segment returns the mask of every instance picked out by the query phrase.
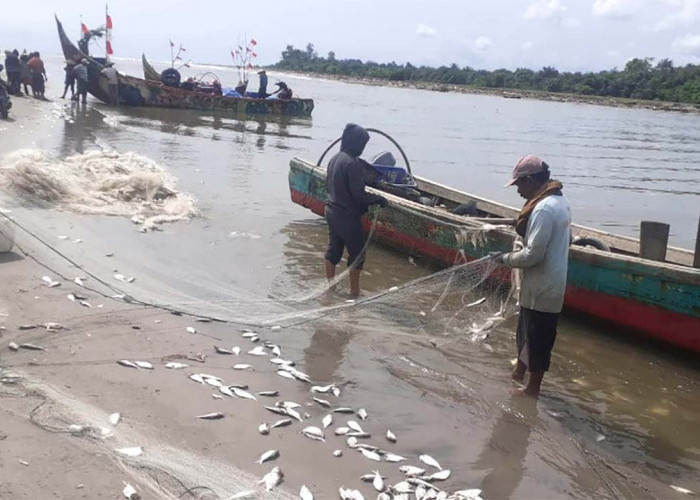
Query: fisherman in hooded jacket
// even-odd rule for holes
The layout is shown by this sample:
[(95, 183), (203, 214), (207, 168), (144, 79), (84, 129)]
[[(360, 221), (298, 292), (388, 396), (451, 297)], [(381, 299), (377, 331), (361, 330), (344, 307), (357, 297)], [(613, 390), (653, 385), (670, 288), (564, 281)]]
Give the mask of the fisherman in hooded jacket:
[(360, 276), (365, 258), (364, 252), (365, 240), (361, 217), (368, 209), (369, 205), (378, 204), (382, 207), (387, 206), (387, 200), (382, 196), (365, 192), (364, 167), (367, 163), (359, 158), (369, 140), (369, 134), (363, 127), (351, 123), (346, 125), (341, 138), (341, 151), (330, 160), (327, 172), (327, 200), (325, 210), (325, 217), (329, 227), (329, 244), (325, 256), (326, 277), (331, 280), (335, 275), (337, 265), (341, 260), (345, 247), (348, 252), (348, 265), (350, 269), (350, 294), (357, 297), (360, 293)]

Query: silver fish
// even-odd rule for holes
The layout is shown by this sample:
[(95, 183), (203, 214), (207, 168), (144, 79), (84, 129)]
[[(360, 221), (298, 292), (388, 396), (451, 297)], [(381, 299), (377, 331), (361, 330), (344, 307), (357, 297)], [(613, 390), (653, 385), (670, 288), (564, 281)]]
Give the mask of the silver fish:
[(196, 334), (197, 332), (197, 330), (193, 327), (190, 326), (186, 327), (186, 332), (192, 334)]
[(302, 485), (299, 495), (302, 500), (314, 500), (314, 496), (313, 495), (306, 485)]
[(236, 355), (236, 356), (240, 355), (241, 350), (240, 347), (236, 346), (234, 346), (231, 350), (232, 354)]
[(114, 413), (109, 415), (109, 420), (112, 425), (115, 426), (118, 424), (121, 419), (121, 415), (118, 413)]
[(268, 354), (265, 350), (264, 346), (256, 346), (255, 348), (249, 351), (248, 352), (249, 355), (260, 356), (267, 356)]
[(281, 415), (288, 416), (288, 412), (287, 409), (274, 406), (264, 406), (264, 408), (273, 413), (275, 413)]
[(268, 461), (274, 460), (280, 456), (280, 452), (277, 450), (268, 450), (260, 456), (260, 458), (254, 463), (261, 464), (262, 464)]
[(250, 331), (247, 331), (242, 334), (243, 339), (244, 338), (252, 338), (257, 336), (258, 335), (254, 332)]
[(397, 443), (397, 439), (395, 435), (391, 430), (387, 430), (386, 435), (387, 440), (388, 440), (393, 443)]
[(122, 281), (126, 281), (126, 279), (124, 275), (120, 274), (114, 274), (114, 278), (117, 280)]
[(134, 277), (130, 277), (126, 279), (126, 282), (131, 283), (135, 281), (135, 278)]
[(81, 277), (77, 277), (73, 280), (77, 285), (85, 287), (85, 285), (83, 280), (86, 279)]
[(170, 362), (165, 364), (165, 368), (172, 369), (181, 369), (189, 366), (189, 365), (182, 363), (174, 362)]
[(675, 491), (683, 494), (694, 495), (694, 492), (688, 489), (682, 487), (671, 485), (669, 485), (671, 489), (672, 488)]
[(360, 432), (361, 433), (365, 431), (361, 428), (361, 427), (356, 421), (352, 420), (348, 420), (347, 422), (347, 426), (351, 429), (356, 432)]
[(238, 370), (244, 370), (249, 369), (253, 366), (249, 364), (235, 364), (234, 366), (233, 364), (233, 369)]
[(19, 345), (13, 342), (11, 342), (8, 344), (8, 348), (11, 350), (16, 351), (19, 349)]
[(433, 458), (426, 454), (424, 454), (419, 456), (419, 460), (428, 465), (438, 469), (442, 471), (442, 468), (438, 462)]
[(352, 408), (346, 407), (340, 407), (332, 410), (330, 410), (334, 413), (342, 413), (349, 414), (354, 413), (354, 410)]
[(265, 475), (259, 483), (264, 483), (266, 490), (269, 491), (271, 490), (282, 482), (284, 475), (279, 467), (274, 467), (270, 472)]
[(343, 453), (342, 450), (338, 449), (332, 452), (335, 457), (341, 457)]
[(340, 390), (337, 386), (333, 386), (331, 390), (335, 397), (340, 397)]
[(271, 329), (273, 331), (278, 331), (282, 329), (282, 327), (278, 325), (274, 325), (276, 326), (272, 326)]
[(216, 379), (210, 378), (204, 378), (206, 384), (207, 384), (214, 387), (220, 387), (223, 385), (222, 382)]
[(223, 399), (223, 396), (222, 396), (218, 394), (212, 394), (212, 398), (215, 399), (219, 400)]
[(337, 427), (334, 432), (336, 436), (337, 435), (345, 435), (349, 433), (350, 431), (351, 430), (347, 427)]
[(342, 485), (339, 489), (339, 493), (341, 500), (364, 500), (364, 497), (360, 491), (351, 489), (345, 489)]
[(152, 370), (154, 369), (153, 365), (149, 362), (145, 361), (134, 361), (134, 362), (138, 368)]
[(254, 400), (258, 400), (253, 395), (246, 391), (233, 386), (230, 386), (230, 388), (237, 397), (247, 399)]
[(210, 323), (211, 321), (209, 318), (197, 317), (193, 319), (195, 320), (193, 321), (197, 322)]
[(52, 280), (51, 278), (47, 276), (43, 276), (42, 279), (47, 285), (50, 288), (56, 287), (61, 285), (61, 283), (57, 281)]
[(328, 428), (331, 424), (332, 425), (333, 420), (332, 415), (328, 414), (327, 415), (323, 417), (322, 422), (324, 428)]
[(385, 488), (385, 484), (383, 479), (381, 475), (380, 475), (378, 471), (374, 471), (374, 477), (372, 482), (373, 486), (378, 492), (382, 492)]
[(22, 325), (18, 326), (18, 330), (22, 331), (27, 330), (35, 329), (39, 326), (35, 324), (24, 324), (26, 325)]
[(260, 434), (264, 435), (268, 435), (270, 431), (270, 430), (269, 426), (265, 423), (263, 423), (258, 426), (258, 430)]
[(224, 418), (224, 414), (219, 412), (213, 412), (215, 413), (210, 413), (197, 416), (194, 418), (200, 419), (211, 420), (215, 420)]
[(332, 385), (328, 385), (326, 386), (312, 386), (310, 390), (312, 391), (310, 392), (325, 393), (330, 392), (334, 386)]
[(330, 407), (331, 405), (331, 403), (329, 401), (314, 397), (313, 400), (319, 404), (325, 407)]
[(287, 412), (287, 416), (288, 415), (294, 418), (299, 421), (302, 421), (302, 418), (300, 414), (295, 410), (291, 408), (285, 408)]
[(392, 453), (386, 453), (384, 456), (385, 461), (390, 462), (399, 462), (407, 460), (406, 458)]
[(92, 305), (88, 302), (86, 300), (82, 300), (81, 299), (80, 304), (85, 307), (92, 308)]
[(274, 390), (272, 391), (261, 391), (257, 393), (259, 396), (270, 397), (274, 397), (278, 396), (279, 392), (280, 391)]
[(142, 447), (128, 447), (126, 448), (116, 449), (117, 452), (123, 455), (131, 457), (135, 457), (140, 455), (144, 453), (144, 451)]
[(359, 439), (370, 438), (371, 434), (367, 432), (362, 431), (364, 432), (351, 431), (346, 435), (355, 437)]
[(233, 398), (236, 397), (232, 390), (227, 386), (222, 386), (218, 388), (220, 392), (225, 395)]
[(406, 476), (411, 477), (419, 476), (425, 473), (425, 469), (419, 467), (408, 465), (404, 466), (398, 467), (400, 468), (398, 469), (406, 475)]
[(204, 385), (205, 383), (205, 379), (199, 374), (192, 374), (187, 377), (194, 381)]
[(139, 500), (140, 496), (137, 491), (132, 485), (128, 483), (124, 483), (125, 485), (124, 490), (123, 488), (122, 493), (127, 500)]
[(436, 496), (435, 499), (436, 500), (448, 500), (448, 494), (444, 491), (439, 491)]
[(280, 370), (279, 369), (276, 373), (280, 376), (284, 378), (286, 378), (294, 380), (296, 378), (292, 374), (286, 371)]
[(291, 401), (284, 401), (282, 402), (277, 402), (276, 401), (275, 406), (285, 407), (283, 408), (291, 409), (300, 408), (302, 405), (298, 403)]
[(483, 297), (473, 302), (466, 305), (465, 307), (471, 307), (479, 305), (485, 302), (486, 301), (486, 297)]
[(287, 419), (282, 419), (277, 421), (271, 425), (271, 428), (275, 428), (287, 426), (292, 424), (292, 419), (286, 418)]
[(133, 368), (138, 368), (138, 366), (134, 363), (128, 360), (118, 360), (117, 363), (123, 366)]
[(365, 409), (364, 408), (360, 408), (357, 412), (357, 414), (363, 421), (367, 419), (368, 415)]
[(413, 490), (412, 486), (406, 481), (401, 481), (391, 487), (394, 492), (399, 493), (405, 493), (403, 494), (411, 493)]
[(288, 360), (287, 360), (280, 358), (270, 358), (270, 362), (277, 365), (284, 365), (293, 366), (295, 362)]
[(233, 354), (233, 352), (224, 348), (218, 347), (219, 346), (214, 346), (215, 352), (220, 354), (231, 355)]
[(29, 343), (23, 343), (19, 345), (19, 348), (30, 350), (35, 350), (44, 351), (47, 349), (41, 346)]
[(364, 450), (380, 453), (380, 449), (376, 446), (363, 443), (358, 443), (357, 446), (359, 448), (366, 449)]
[(481, 500), (481, 489), (468, 489), (466, 490), (460, 490), (452, 493), (456, 500)]
[(272, 350), (272, 353), (279, 358), (281, 355), (281, 350), (279, 346), (278, 345), (274, 345), (271, 350)]
[(384, 492), (382, 492), (377, 496), (377, 500), (392, 500), (392, 497), (388, 494)]
[(434, 473), (429, 476), (428, 476), (424, 479), (428, 481), (439, 480), (445, 480), (449, 478), (452, 472), (448, 469), (443, 469), (438, 472)]
[(360, 453), (361, 451), (362, 455), (371, 460), (377, 461), (381, 461), (381, 458), (379, 454), (375, 452), (367, 450), (363, 448), (360, 448)]
[(56, 331), (64, 329), (64, 328), (61, 324), (53, 322), (48, 322), (43, 325), (46, 329), (48, 331)]
[(74, 302), (76, 300), (76, 296), (75, 295), (71, 293), (72, 294), (68, 294), (66, 297), (70, 300)]
[(311, 439), (322, 441), (325, 441), (325, 436), (322, 430), (317, 427), (310, 426), (303, 429), (302, 432), (303, 435)]
[(229, 384), (228, 387), (232, 389), (235, 387), (235, 388), (244, 390), (248, 390), (248, 385), (246, 384), (241, 384), (237, 383), (235, 384)]
[(357, 438), (353, 437), (348, 437), (346, 441), (347, 446), (354, 449), (357, 448), (358, 448), (358, 442)]

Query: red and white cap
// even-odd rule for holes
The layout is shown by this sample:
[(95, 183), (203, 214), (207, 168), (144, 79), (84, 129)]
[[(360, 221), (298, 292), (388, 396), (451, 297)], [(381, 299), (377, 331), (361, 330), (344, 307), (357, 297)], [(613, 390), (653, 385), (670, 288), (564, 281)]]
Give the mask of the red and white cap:
[(527, 155), (520, 158), (513, 168), (512, 179), (506, 183), (504, 187), (507, 187), (512, 185), (520, 178), (536, 174), (545, 171), (544, 162), (538, 157), (531, 155)]

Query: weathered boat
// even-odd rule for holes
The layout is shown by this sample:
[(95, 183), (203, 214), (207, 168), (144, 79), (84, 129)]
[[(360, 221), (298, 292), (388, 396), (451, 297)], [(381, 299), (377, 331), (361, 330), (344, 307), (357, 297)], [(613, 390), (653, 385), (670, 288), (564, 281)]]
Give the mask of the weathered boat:
[[(261, 99), (245, 97), (229, 97), (182, 89), (177, 87), (169, 87), (158, 81), (147, 80), (126, 75), (119, 74), (118, 79), (120, 105), (202, 110), (235, 114), (264, 115), (275, 115), (309, 117), (313, 110), (315, 102), (311, 99)], [(56, 18), (57, 26), (64, 57), (68, 60), (88, 59), (88, 90), (90, 94), (105, 103), (111, 104), (107, 81), (101, 74), (105, 61), (82, 53), (70, 40), (64, 30), (60, 21)]]
[(144, 54), (142, 54), (142, 64), (144, 76), (145, 79), (148, 80), (160, 82), (161, 80), (161, 76), (159, 72), (151, 65)]
[[(640, 333), (684, 349), (700, 352), (700, 269), (692, 268), (693, 254), (689, 250), (668, 247), (665, 262), (660, 262), (639, 258), (639, 240), (573, 224), (572, 233), (583, 241), (604, 242), (606, 250), (576, 245), (571, 246), (565, 306), (566, 311), (583, 313), (633, 333)], [(373, 239), (401, 252), (424, 257), (448, 267), (457, 262), (461, 251), (468, 260), (477, 259), (492, 251), (510, 251), (517, 234), (510, 225), (519, 213), (518, 209), (462, 192), (414, 175), (415, 187), (421, 198), (434, 200), (434, 207), (369, 187), (368, 191), (380, 193), (388, 199), (389, 205), (380, 211)], [(289, 183), (292, 201), (323, 217), (326, 197), (326, 168), (299, 158), (290, 160)], [(449, 210), (464, 204), (471, 204), (473, 216), (457, 215)], [(365, 230), (369, 230), (370, 220), (364, 217)]]

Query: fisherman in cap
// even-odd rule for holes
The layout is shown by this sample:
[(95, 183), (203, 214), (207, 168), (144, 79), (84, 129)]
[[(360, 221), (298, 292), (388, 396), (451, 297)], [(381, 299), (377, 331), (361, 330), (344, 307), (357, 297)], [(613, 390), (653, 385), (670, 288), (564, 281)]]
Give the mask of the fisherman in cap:
[(514, 394), (538, 397), (544, 373), (550, 368), (551, 353), (556, 339), (558, 315), (562, 310), (566, 285), (569, 247), (571, 236), (571, 213), (568, 201), (562, 192), (563, 184), (550, 178), (549, 165), (537, 157), (529, 155), (520, 158), (513, 169), (512, 178), (505, 186), (515, 185), (520, 196), (526, 200), (516, 222), (515, 231), (524, 239), (524, 248), (510, 253), (493, 255), (496, 261), (508, 267), (522, 269), (522, 280), (519, 298), (520, 309), (516, 335), (518, 354), (517, 363), (511, 377), (517, 382), (523, 383), (527, 370), (530, 374), (527, 386), (514, 392)]
[(258, 73), (260, 81), (258, 93), (258, 98), (264, 99), (268, 96), (267, 93), (268, 78), (265, 70), (259, 70)]
[(108, 88), (110, 99), (110, 103), (115, 106), (119, 104), (118, 77), (118, 73), (116, 69), (113, 62), (109, 61), (105, 63), (105, 67), (101, 71), (101, 75), (107, 79)]

